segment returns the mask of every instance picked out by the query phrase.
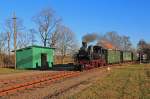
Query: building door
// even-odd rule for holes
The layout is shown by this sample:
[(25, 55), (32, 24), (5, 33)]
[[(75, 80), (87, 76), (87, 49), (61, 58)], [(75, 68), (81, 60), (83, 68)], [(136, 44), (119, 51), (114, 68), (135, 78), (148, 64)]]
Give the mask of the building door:
[(120, 51), (120, 61), (122, 64), (124, 60), (123, 51)]
[(46, 69), (48, 67), (47, 64), (47, 54), (43, 53), (41, 55), (41, 67), (42, 69)]

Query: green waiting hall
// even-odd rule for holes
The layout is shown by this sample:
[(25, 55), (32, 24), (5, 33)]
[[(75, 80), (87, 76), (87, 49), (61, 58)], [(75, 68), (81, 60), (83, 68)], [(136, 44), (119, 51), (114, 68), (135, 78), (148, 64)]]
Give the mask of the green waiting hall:
[(47, 47), (35, 46), (36, 45), (32, 46), (31, 46), (24, 48), (16, 50), (16, 68), (19, 69), (48, 69), (52, 68), (54, 60), (54, 50), (56, 49)]

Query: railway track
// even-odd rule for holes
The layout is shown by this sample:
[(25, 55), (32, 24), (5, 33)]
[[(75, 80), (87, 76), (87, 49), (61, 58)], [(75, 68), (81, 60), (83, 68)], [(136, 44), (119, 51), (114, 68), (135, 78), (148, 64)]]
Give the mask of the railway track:
[(26, 81), (22, 83), (13, 85), (12, 87), (12, 85), (7, 87), (1, 88), (0, 91), (0, 96), (4, 96), (16, 93), (19, 91), (35, 87), (37, 87), (43, 84), (49, 84), (56, 81), (66, 78), (73, 77), (71, 76), (76, 76), (80, 74), (80, 72), (61, 72), (53, 75), (49, 75), (48, 77), (48, 75), (45, 77), (41, 77), (35, 80), (27, 81), (26, 83)]
[[(33, 80), (33, 78), (30, 78), (26, 76), (23, 76), (26, 78), (20, 78), (16, 80), (22, 80), (22, 83), (18, 83), (13, 85), (8, 85), (10, 86), (0, 88), (0, 97), (8, 95), (17, 93), (19, 91), (28, 89), (40, 86), (41, 85), (48, 84), (52, 84), (50, 83), (55, 82), (62, 79), (71, 77), (76, 76), (83, 73), (88, 72), (94, 72), (94, 71), (102, 68), (106, 68), (108, 66), (105, 66), (101, 67), (88, 70), (82, 72), (74, 71), (63, 71), (56, 73), (55, 74), (51, 73), (40, 75), (35, 76)], [(4, 83), (8, 82), (6, 83), (12, 83), (10, 82), (15, 80), (13, 79), (6, 81), (2, 81), (2, 80), (0, 81)], [(24, 79), (28, 79), (27, 81)]]
[[(78, 83), (72, 85), (69, 87), (62, 88), (58, 91), (57, 91), (54, 93), (49, 94), (46, 96), (42, 98), (44, 99), (49, 99), (53, 98), (51, 99), (55, 98), (53, 99), (57, 98), (57, 97), (62, 95), (66, 92), (81, 85), (87, 82), (88, 81), (84, 80), (80, 82), (76, 82)], [(81, 72), (81, 74), (85, 75), (83, 74), (88, 72), (89, 73), (97, 71), (96, 72), (99, 70), (102, 70), (103, 68), (103, 70), (107, 68), (107, 66), (103, 66), (103, 67), (96, 68), (87, 70), (83, 72)], [(110, 64), (109, 66), (111, 66)], [(93, 77), (94, 77), (94, 76), (93, 75)], [(91, 79), (91, 78), (90, 77), (90, 79)], [(89, 80), (89, 79), (88, 78), (88, 80)]]
[[(56, 73), (45, 73), (37, 74), (27, 75), (19, 77), (12, 78), (0, 80), (0, 86), (3, 84), (6, 86), (10, 86), (8, 85), (13, 84), (19, 82), (20, 83), (22, 81), (28, 81), (32, 79), (32, 80), (40, 78), (48, 77), (53, 75), (58, 74), (58, 72), (54, 72)], [(65, 71), (60, 71), (59, 73), (63, 73)], [(2, 87), (0, 87), (0, 88), (1, 88)]]

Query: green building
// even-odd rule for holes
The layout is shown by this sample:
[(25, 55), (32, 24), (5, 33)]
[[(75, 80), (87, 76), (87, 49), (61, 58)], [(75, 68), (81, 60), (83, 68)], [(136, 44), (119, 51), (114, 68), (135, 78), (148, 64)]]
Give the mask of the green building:
[(16, 50), (16, 68), (19, 69), (48, 69), (52, 67), (54, 60), (54, 48), (45, 47), (37, 46), (30, 46), (28, 47)]

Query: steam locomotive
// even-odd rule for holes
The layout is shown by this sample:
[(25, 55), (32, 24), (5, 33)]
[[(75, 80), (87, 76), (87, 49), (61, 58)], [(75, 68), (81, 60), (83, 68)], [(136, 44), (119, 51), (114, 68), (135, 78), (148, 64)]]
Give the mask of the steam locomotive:
[(77, 63), (77, 70), (81, 70), (79, 71), (90, 69), (97, 67), (104, 66), (106, 65), (105, 54), (106, 52), (104, 51), (107, 51), (100, 46), (94, 45), (96, 46), (87, 46), (87, 43), (86, 42), (82, 42), (82, 46), (76, 55), (75, 61), (77, 61), (74, 63)]
[(105, 66), (109, 64), (120, 63), (132, 61), (134, 60), (134, 56), (133, 52), (129, 51), (112, 50), (110, 50), (106, 49), (101, 46), (96, 45), (92, 46), (87, 46), (87, 43), (86, 42), (82, 42), (82, 46), (78, 52), (75, 57), (76, 69), (76, 70), (80, 70), (81, 71), (94, 68), (102, 66)]

